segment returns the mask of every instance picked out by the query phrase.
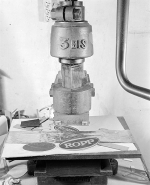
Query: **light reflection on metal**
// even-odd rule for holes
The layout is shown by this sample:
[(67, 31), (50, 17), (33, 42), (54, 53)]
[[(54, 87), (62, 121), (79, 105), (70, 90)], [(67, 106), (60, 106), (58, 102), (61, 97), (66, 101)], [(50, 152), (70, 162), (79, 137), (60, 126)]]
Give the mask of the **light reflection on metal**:
[(127, 91), (132, 94), (148, 100), (150, 100), (150, 89), (148, 89), (132, 84), (128, 79), (126, 72), (126, 54), (127, 42), (128, 26), (129, 8), (129, 6), (130, 0), (118, 0), (117, 3), (117, 16), (116, 41), (116, 71), (118, 80), (122, 87)]

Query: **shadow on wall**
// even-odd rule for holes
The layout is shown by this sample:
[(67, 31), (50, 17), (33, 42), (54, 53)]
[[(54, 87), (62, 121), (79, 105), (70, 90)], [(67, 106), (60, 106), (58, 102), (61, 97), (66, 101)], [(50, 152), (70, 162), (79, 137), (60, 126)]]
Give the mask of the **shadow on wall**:
[(4, 83), (3, 78), (6, 77), (10, 79), (12, 79), (2, 70), (0, 70), (0, 110), (6, 109), (5, 108), (5, 101), (4, 88)]
[(150, 111), (149, 109), (141, 110), (132, 109), (130, 110), (125, 112), (124, 116), (136, 142), (137, 143), (144, 158), (147, 166), (150, 172)]

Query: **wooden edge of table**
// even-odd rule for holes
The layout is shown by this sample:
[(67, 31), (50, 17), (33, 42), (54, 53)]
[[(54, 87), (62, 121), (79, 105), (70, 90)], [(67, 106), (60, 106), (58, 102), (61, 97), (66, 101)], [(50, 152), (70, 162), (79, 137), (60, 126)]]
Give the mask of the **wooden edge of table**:
[(137, 151), (123, 151), (109, 152), (109, 155), (106, 155), (106, 152), (96, 153), (86, 153), (70, 154), (58, 154), (43, 156), (39, 156), (23, 157), (12, 158), (8, 158), (6, 159), (13, 160), (76, 160), (76, 159), (80, 160), (85, 159), (85, 160), (92, 159), (107, 159), (114, 158), (118, 159), (125, 158), (141, 158), (141, 154), (136, 150)]

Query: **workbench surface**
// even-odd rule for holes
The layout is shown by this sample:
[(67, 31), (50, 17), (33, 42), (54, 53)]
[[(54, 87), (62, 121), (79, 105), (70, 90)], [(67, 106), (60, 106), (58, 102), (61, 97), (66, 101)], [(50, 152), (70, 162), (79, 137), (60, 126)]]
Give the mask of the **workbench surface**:
[[(22, 120), (13, 120), (11, 127), (4, 146), (2, 157), (9, 159), (16, 159), (15, 161), (8, 163), (9, 169), (15, 166), (25, 164), (26, 166), (26, 159), (44, 160), (59, 159), (57, 160), (66, 159), (86, 159), (119, 158), (123, 158), (118, 160), (119, 166), (117, 175), (108, 178), (108, 185), (123, 185), (146, 184), (150, 184), (145, 172), (148, 172), (144, 163), (143, 163), (141, 154), (129, 131), (129, 129), (123, 117), (117, 118), (113, 116), (103, 116), (101, 117), (90, 117), (90, 126), (54, 127), (53, 122), (49, 120), (37, 128), (21, 128), (20, 125)], [(37, 141), (38, 137), (34, 137), (34, 133), (52, 133), (54, 132), (58, 134), (63, 133), (64, 135), (64, 129), (68, 129), (72, 132), (72, 136), (69, 135), (69, 141), (76, 141), (80, 140), (84, 138), (98, 138), (98, 143), (88, 148), (84, 148), (75, 150), (68, 150), (60, 148), (60, 144), (66, 142), (66, 140), (61, 141), (55, 138), (52, 143), (56, 145), (52, 150), (42, 151), (33, 151), (25, 150), (23, 147), (33, 142), (34, 140)], [(21, 179), (21, 185), (27, 184), (36, 185), (37, 183), (37, 178), (25, 174)], [(28, 135), (29, 131), (33, 133), (31, 138), (23, 137)], [(80, 133), (92, 134), (89, 136), (81, 137)], [(75, 137), (77, 138), (71, 138), (76, 131), (79, 133)], [(16, 138), (16, 136), (12, 137), (16, 133), (21, 135)], [(122, 133), (120, 132), (124, 130), (128, 132)], [(113, 147), (117, 147), (120, 146), (117, 150)], [(2, 184), (2, 178), (0, 181), (0, 185)], [(103, 132), (101, 132), (97, 134), (99, 130)], [(115, 137), (117, 133), (119, 137)], [(23, 158), (23, 161), (19, 160)], [(82, 141), (84, 145), (85, 142)], [(63, 131), (61, 130), (63, 127)], [(80, 136), (78, 139), (78, 135)]]
[(33, 159), (40, 160), (44, 159), (48, 160), (55, 159), (86, 159), (119, 158), (134, 158), (141, 157), (141, 154), (135, 144), (131, 134), (123, 118), (118, 118), (114, 116), (97, 116), (93, 117), (90, 117), (90, 126), (75, 126), (63, 127), (54, 125), (53, 121), (49, 120), (45, 122), (39, 127), (34, 128), (34, 127), (23, 128), (20, 126), (22, 121), (26, 120), (19, 119), (13, 120), (8, 136), (5, 142), (2, 157), (9, 159)]

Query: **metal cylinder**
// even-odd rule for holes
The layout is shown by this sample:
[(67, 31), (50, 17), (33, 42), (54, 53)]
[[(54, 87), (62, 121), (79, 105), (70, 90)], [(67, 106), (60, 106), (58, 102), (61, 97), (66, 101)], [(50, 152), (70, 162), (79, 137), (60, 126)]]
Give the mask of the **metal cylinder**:
[(60, 63), (65, 64), (73, 65), (77, 64), (81, 64), (85, 61), (84, 57), (83, 59), (64, 59), (60, 58), (59, 61)]
[(74, 65), (70, 65), (62, 64), (61, 67), (62, 82), (62, 86), (66, 88), (72, 89), (76, 89), (82, 87), (83, 85), (83, 81), (85, 77), (85, 74), (83, 70), (83, 62), (82, 64)]
[(52, 26), (51, 35), (51, 48), (50, 52), (53, 57), (69, 59), (79, 59), (89, 57), (93, 55), (93, 50), (92, 33), (92, 29), (91, 25), (87, 22), (57, 22)]

